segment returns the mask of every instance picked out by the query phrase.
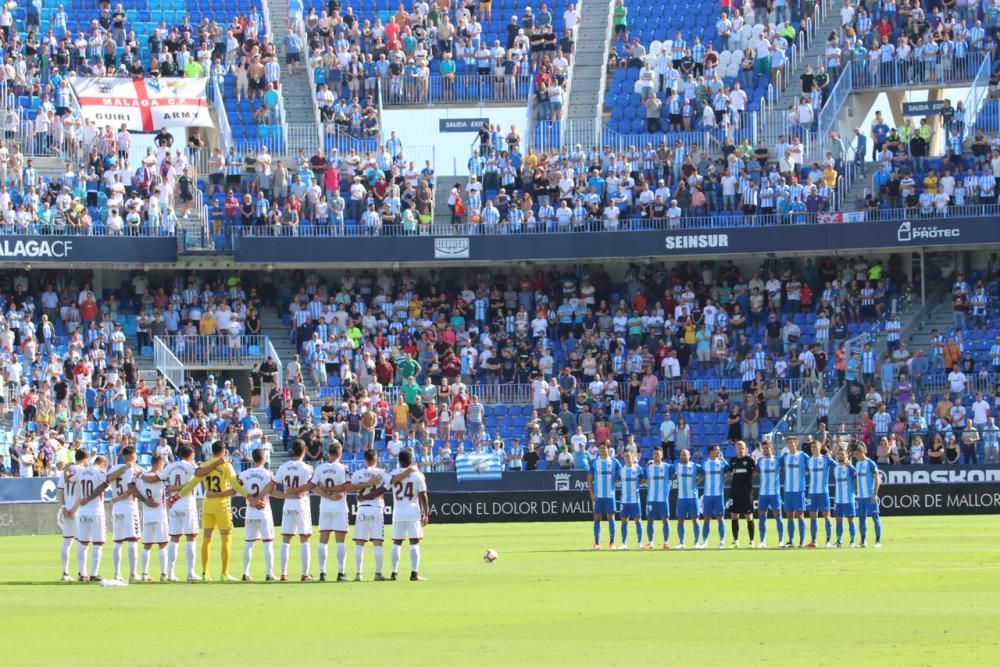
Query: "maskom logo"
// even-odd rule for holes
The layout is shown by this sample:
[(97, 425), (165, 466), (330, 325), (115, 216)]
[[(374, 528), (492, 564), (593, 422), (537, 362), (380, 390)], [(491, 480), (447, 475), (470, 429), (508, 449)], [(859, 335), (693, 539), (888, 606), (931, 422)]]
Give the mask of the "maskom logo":
[(1000, 469), (989, 468), (985, 469), (953, 470), (937, 470), (933, 471), (921, 470), (879, 470), (881, 482), (885, 484), (938, 484), (995, 482), (1000, 481)]
[(73, 249), (73, 241), (38, 241), (34, 240), (20, 241), (0, 240), (0, 257), (13, 258), (66, 258)]
[(683, 249), (716, 248), (727, 248), (729, 245), (728, 234), (705, 234), (701, 235), (673, 235), (665, 237), (665, 246), (666, 250)]
[(466, 237), (444, 237), (444, 238), (434, 238), (434, 255), (435, 259), (469, 259), (470, 255), (470, 240)]
[(914, 226), (911, 222), (907, 221), (900, 224), (897, 230), (897, 241), (901, 243), (905, 243), (922, 240), (929, 240), (951, 238), (959, 238), (961, 230), (957, 228), (947, 228), (934, 225), (920, 226)]

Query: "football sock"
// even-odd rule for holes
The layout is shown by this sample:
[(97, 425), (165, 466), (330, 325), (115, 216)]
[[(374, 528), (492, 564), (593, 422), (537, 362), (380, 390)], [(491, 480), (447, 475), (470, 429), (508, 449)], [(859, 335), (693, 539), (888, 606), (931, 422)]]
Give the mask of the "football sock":
[(842, 542), (843, 532), (843, 522), (839, 521), (836, 525), (836, 540), (838, 544)]
[(848, 524), (850, 540), (852, 544), (855, 542), (856, 536), (856, 530), (855, 523), (852, 521)]
[(787, 525), (788, 543), (794, 543), (795, 539), (795, 520), (791, 518), (786, 520)]
[(707, 543), (707, 539), (710, 532), (710, 527), (711, 521), (707, 518), (702, 524), (701, 536), (701, 540), (703, 543)]
[(750, 543), (753, 544), (755, 537), (755, 525), (754, 521), (752, 517), (746, 519), (747, 526)]
[(381, 574), (383, 570), (383, 558), (384, 554), (382, 545), (377, 545), (374, 547), (375, 563), (375, 570), (376, 574)]
[(147, 576), (149, 568), (150, 555), (151, 549), (144, 549), (142, 553), (142, 572), (143, 576)]
[(282, 542), (280, 552), (280, 566), (281, 576), (287, 576), (287, 572), (289, 556), (290, 544)]
[(130, 569), (130, 577), (135, 578), (137, 574), (137, 570), (138, 544), (137, 542), (129, 542), (127, 545), (128, 557)]
[(401, 545), (394, 544), (391, 548), (391, 559), (392, 573), (395, 574), (398, 572), (398, 567), (400, 559), (401, 553)]
[(78, 571), (80, 575), (87, 576), (87, 545), (78, 542), (77, 549)]
[(64, 537), (61, 549), (62, 574), (69, 574), (69, 562), (73, 538), (68, 538)]
[(621, 542), (623, 545), (627, 544), (628, 533), (629, 521), (626, 520), (622, 522), (621, 531)]
[(273, 577), (274, 552), (273, 547), (274, 545), (272, 541), (268, 541), (264, 543), (264, 554), (266, 570), (266, 574)]
[(669, 543), (670, 533), (670, 525), (669, 520), (665, 521), (662, 521), (662, 528), (663, 540), (664, 544)]
[(875, 536), (876, 542), (881, 542), (882, 528), (881, 520), (880, 515), (874, 515)]
[(336, 556), (338, 564), (338, 574), (344, 574), (346, 567), (346, 543), (342, 542), (338, 542), (336, 546)]
[(204, 536), (201, 545), (201, 558), (202, 574), (207, 576), (210, 556), (210, 548), (213, 540), (213, 536)]
[(652, 543), (653, 539), (654, 531), (654, 521), (648, 518), (646, 528), (647, 542)]
[(694, 541), (696, 545), (699, 543), (699, 536), (700, 534), (698, 520), (692, 520), (692, 527), (693, 531)]
[(831, 518), (827, 517), (825, 520), (825, 532), (827, 541), (829, 542), (832, 534), (833, 523)]
[(311, 551), (309, 542), (305, 542), (300, 545), (300, 552), (302, 564), (302, 573), (304, 577), (310, 573), (310, 567)]
[(167, 572), (166, 562), (167, 554), (166, 550), (161, 547), (158, 550), (158, 556), (161, 574), (161, 575), (165, 575)]
[(636, 521), (635, 526), (638, 546), (641, 547), (642, 545), (642, 526), (641, 521)]
[(411, 544), (410, 549), (411, 567), (413, 572), (419, 572), (420, 556), (420, 548), (419, 544)]
[(355, 547), (356, 573), (360, 576), (363, 570), (364, 549), (362, 544), (356, 544)]
[(800, 517), (798, 520), (799, 542), (800, 546), (802, 545), (805, 539), (806, 531), (806, 523), (804, 517)]
[(814, 543), (816, 542), (818, 534), (818, 519), (815, 517), (810, 517), (810, 530), (811, 542)]
[(731, 528), (734, 542), (738, 542), (739, 538), (739, 519), (731, 519)]
[(594, 520), (594, 544), (600, 544), (601, 532), (601, 520)]
[(176, 560), (178, 553), (178, 542), (171, 541), (168, 545), (168, 574), (172, 577), (174, 576)]
[(99, 575), (103, 546), (102, 544), (95, 544), (93, 547), (93, 556), (91, 564), (91, 577), (95, 577)]
[(677, 529), (679, 544), (683, 546), (685, 542), (686, 531), (685, 524), (681, 521), (678, 525)]
[(613, 517), (608, 520), (609, 531), (611, 543), (613, 544), (615, 539), (616, 531), (616, 522)]
[[(784, 535), (784, 522), (780, 518), (776, 519), (779, 543), (783, 541)], [(761, 521), (763, 526), (764, 520)]]
[(188, 567), (188, 575), (190, 576), (195, 575), (196, 569), (195, 571), (196, 557), (195, 542), (192, 540), (188, 540), (186, 544), (186, 551)]
[(724, 543), (726, 531), (725, 530), (725, 523), (724, 519), (720, 518), (717, 522), (717, 530), (720, 544)]
[(864, 518), (860, 518), (859, 520), (860, 536), (863, 544), (867, 539), (867, 520)]
[(113, 556), (114, 578), (119, 580), (121, 577), (121, 560), (122, 542), (115, 542), (113, 545)]
[(318, 554), (319, 570), (321, 574), (325, 574), (328, 556), (328, 544), (320, 543), (318, 547)]
[(244, 543), (243, 555), (244, 569), (243, 573), (245, 577), (249, 575), (251, 565), (253, 546), (254, 543), (248, 541)]
[(222, 576), (229, 576), (229, 565), (231, 557), (232, 545), (232, 534), (224, 534), (222, 537), (221, 560), (222, 570)]

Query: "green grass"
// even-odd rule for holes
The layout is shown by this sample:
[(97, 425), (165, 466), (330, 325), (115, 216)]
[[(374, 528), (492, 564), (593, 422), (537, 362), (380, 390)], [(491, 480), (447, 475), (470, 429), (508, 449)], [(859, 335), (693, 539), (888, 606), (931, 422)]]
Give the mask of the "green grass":
[[(1000, 516), (887, 519), (884, 549), (644, 552), (590, 552), (591, 524), (430, 525), (423, 551), (424, 582), (328, 584), (150, 584), (117, 588), (57, 583), (59, 536), (0, 539), (0, 633), (4, 634), (3, 663), (10, 665), (96, 664), (169, 665), (283, 665), (292, 661), (459, 665), (667, 663), (809, 665), (874, 663), (916, 665), (988, 664), (1000, 653)], [(501, 558), (492, 565), (480, 559), (487, 546), (497, 549)], [(263, 557), (255, 550), (253, 575), (263, 579)], [(240, 535), (233, 548), (236, 574), (241, 570)], [(299, 575), (298, 549), (292, 548), (290, 573)], [(103, 558), (102, 574), (111, 575), (110, 545)], [(369, 549), (365, 565), (370, 578), (374, 561)], [(404, 549), (401, 571), (408, 571), (408, 552)], [(349, 547), (348, 572), (353, 571), (353, 552)], [(218, 562), (218, 537), (212, 558)]]

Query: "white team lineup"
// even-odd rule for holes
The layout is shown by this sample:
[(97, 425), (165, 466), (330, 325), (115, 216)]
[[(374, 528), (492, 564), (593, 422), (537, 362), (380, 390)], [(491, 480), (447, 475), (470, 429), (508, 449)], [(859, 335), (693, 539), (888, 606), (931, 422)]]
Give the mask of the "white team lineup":
[[(313, 467), (304, 462), (305, 445), (299, 440), (292, 445), (292, 458), (273, 473), (265, 467), (264, 451), (252, 452), (253, 466), (240, 473), (228, 488), (208, 484), (202, 523), (206, 526), (202, 554), (203, 573), (213, 528), (218, 527), (223, 536), (223, 581), (234, 580), (228, 576), (229, 498), (238, 493), (246, 497), (246, 518), (242, 582), (253, 581), (250, 574), (254, 545), (261, 542), (266, 568), (265, 581), (287, 581), (291, 546), (297, 536), (300, 545), (301, 581), (312, 582), (310, 541), (314, 532), (310, 496), (319, 496), (319, 581), (326, 581), (330, 537), (336, 548), (336, 582), (350, 581), (346, 571), (349, 524), (348, 493), (356, 494), (357, 506), (353, 536), (356, 569), (353, 581), (363, 581), (365, 546), (371, 543), (374, 557), (374, 581), (397, 580), (404, 542), (409, 544), (410, 581), (424, 581), (420, 573), (420, 543), (430, 514), (426, 480), (413, 461), (412, 450), (401, 450), (396, 467), (390, 473), (380, 466), (375, 450), (365, 451), (365, 467), (352, 473), (340, 462), (342, 447), (337, 441), (328, 447), (327, 460)], [(157, 456), (148, 472), (137, 468), (135, 450), (127, 446), (122, 453), (122, 463), (109, 470), (109, 459), (78, 450), (75, 463), (59, 478), (60, 521), (63, 537), (61, 556), (63, 581), (73, 581), (69, 573), (72, 544), (77, 543), (78, 581), (124, 584), (122, 552), (127, 551), (129, 565), (128, 582), (151, 582), (150, 561), (154, 547), (158, 550), (161, 582), (175, 582), (181, 539), (186, 540), (187, 582), (197, 582), (195, 545), (200, 531), (194, 487), (218, 469), (233, 472), (221, 443), (215, 458), (199, 467), (195, 464), (193, 449), (181, 447), (177, 460), (167, 465)], [(106, 535), (105, 490), (112, 488), (112, 537), (114, 545), (114, 577), (104, 581), (99, 573)], [(385, 493), (393, 493), (390, 576), (383, 576)], [(280, 574), (274, 575), (274, 547), (276, 533), (270, 498), (282, 500), (281, 525)], [(140, 541), (143, 545), (140, 575), (138, 554)], [(217, 519), (220, 506), (226, 525)]]

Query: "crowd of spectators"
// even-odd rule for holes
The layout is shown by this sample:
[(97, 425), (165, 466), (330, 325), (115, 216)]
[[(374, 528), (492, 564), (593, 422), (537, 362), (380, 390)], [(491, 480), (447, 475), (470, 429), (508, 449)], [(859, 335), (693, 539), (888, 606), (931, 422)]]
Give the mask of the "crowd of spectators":
[(301, 32), (306, 38), (316, 84), (320, 92), (329, 91), (335, 99), (345, 99), (347, 105), (365, 106), (362, 100), (381, 96), (384, 104), (406, 104), (488, 98), (493, 101), (523, 101), (528, 93), (528, 76), (534, 76), (540, 99), (555, 110), (561, 103), (574, 43), (574, 29), (579, 19), (572, 4), (562, 15), (563, 33), (556, 33), (554, 13), (542, 2), (537, 12), (528, 5), (519, 16), (513, 15), (503, 34), (484, 30), (483, 22), (492, 20), (491, 1), (470, 4), (416, 1), (408, 11), (402, 2), (384, 24), (381, 16), (358, 16), (352, 6), (343, 7), (337, 0), (318, 10), (314, 5), (305, 10), (299, 0), (290, 3), (289, 19), (301, 53)]
[(686, 219), (733, 212), (743, 217), (744, 224), (791, 224), (815, 221), (815, 214), (837, 209), (847, 145), (835, 132), (827, 138), (824, 159), (805, 164), (803, 157), (804, 146), (798, 136), (780, 136), (774, 146), (725, 138), (718, 154), (709, 154), (697, 143), (689, 145), (681, 138), (638, 147), (633, 145), (620, 152), (605, 148), (576, 146), (541, 154), (532, 149), (522, 156), (515, 130), (505, 136), (498, 128), (480, 138), (480, 151), (469, 160), (469, 182), (452, 187), (449, 197), (453, 223), (469, 223), (473, 232), (562, 231), (593, 229), (639, 228), (651, 220), (672, 227), (682, 227)]

